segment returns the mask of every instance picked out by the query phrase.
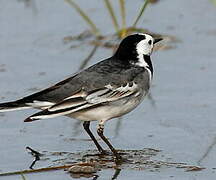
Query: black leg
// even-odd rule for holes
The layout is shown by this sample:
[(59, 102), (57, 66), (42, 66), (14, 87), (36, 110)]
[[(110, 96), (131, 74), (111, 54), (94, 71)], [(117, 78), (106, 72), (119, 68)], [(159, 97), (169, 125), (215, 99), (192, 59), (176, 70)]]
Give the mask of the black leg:
[(98, 135), (102, 138), (102, 139), (108, 146), (116, 158), (117, 162), (122, 159), (120, 155), (119, 155), (115, 149), (104, 135), (103, 133), (104, 129), (103, 127), (99, 125), (98, 129), (97, 130)]
[(105, 151), (100, 145), (97, 141), (96, 139), (90, 130), (89, 125), (90, 127), (90, 121), (85, 121), (83, 124), (83, 126), (86, 131), (91, 138), (95, 144), (97, 148), (100, 153), (105, 154)]

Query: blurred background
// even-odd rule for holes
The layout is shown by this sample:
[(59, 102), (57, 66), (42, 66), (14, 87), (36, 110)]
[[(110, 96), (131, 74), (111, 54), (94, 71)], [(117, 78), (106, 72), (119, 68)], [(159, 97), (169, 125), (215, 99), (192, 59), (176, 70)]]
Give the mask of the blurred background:
[[(152, 58), (155, 71), (153, 85), (150, 95), (137, 109), (120, 119), (113, 119), (107, 123), (105, 133), (117, 149), (132, 150), (140, 150), (144, 148), (156, 149), (162, 151), (151, 160), (183, 163), (204, 167), (204, 170), (190, 172), (186, 172), (182, 169), (166, 167), (147, 170), (133, 170), (123, 167), (118, 177), (113, 177), (115, 169), (107, 169), (97, 172), (98, 179), (162, 179), (212, 179), (216, 177), (216, 123), (215, 116), (216, 98), (215, 93), (216, 85), (215, 80), (216, 58), (216, 0), (154, 0), (149, 1), (137, 0), (88, 0), (9, 0), (0, 0), (0, 102), (14, 100), (38, 91), (59, 81), (84, 68), (112, 55), (121, 39), (128, 34), (136, 32), (147, 32), (156, 37), (163, 37), (164, 39), (155, 49)], [(28, 110), (5, 113), (0, 113), (0, 173), (28, 168), (33, 159), (25, 150), (26, 145), (41, 151), (52, 152), (80, 152), (95, 148), (78, 121), (66, 117), (62, 117), (31, 123), (23, 123), (24, 119), (37, 110)], [(63, 171), (25, 175), (27, 180), (42, 179), (75, 179)], [(50, 156), (42, 161), (37, 162), (36, 168), (53, 165), (55, 157)], [(9, 176), (2, 179), (22, 179), (22, 176)], [(92, 123), (93, 133), (96, 128), (96, 123)]]

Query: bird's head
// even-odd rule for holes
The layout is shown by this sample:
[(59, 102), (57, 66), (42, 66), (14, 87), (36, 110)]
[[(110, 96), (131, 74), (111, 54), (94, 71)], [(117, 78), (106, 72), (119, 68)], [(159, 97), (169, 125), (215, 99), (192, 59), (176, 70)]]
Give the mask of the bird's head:
[(139, 61), (140, 58), (143, 58), (143, 56), (150, 56), (153, 50), (154, 44), (162, 40), (161, 38), (159, 39), (155, 39), (151, 36), (147, 34), (139, 33), (135, 34), (133, 34), (128, 36), (122, 40), (115, 54), (116, 57), (121, 60), (126, 61)]

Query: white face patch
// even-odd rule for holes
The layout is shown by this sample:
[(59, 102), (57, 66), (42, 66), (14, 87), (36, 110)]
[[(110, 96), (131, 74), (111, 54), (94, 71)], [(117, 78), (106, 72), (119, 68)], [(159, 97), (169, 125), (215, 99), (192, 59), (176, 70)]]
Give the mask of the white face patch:
[(145, 55), (150, 56), (153, 50), (154, 45), (154, 41), (153, 37), (147, 34), (140, 34), (145, 36), (145, 39), (140, 41), (136, 46), (136, 49), (138, 56), (137, 55), (138, 61), (133, 64), (135, 65), (146, 68), (148, 72), (150, 78), (150, 82), (152, 78), (152, 73), (147, 62), (145, 61), (144, 56)]
[(147, 67), (148, 65), (145, 61), (143, 55), (147, 55), (150, 56), (152, 52), (153, 48), (153, 42), (154, 40), (150, 35), (146, 34), (142, 34), (145, 35), (145, 39), (141, 41), (137, 44), (136, 49), (138, 55), (137, 59), (138, 57), (138, 62), (135, 64), (142, 67)]
[(154, 40), (153, 37), (149, 36), (151, 35), (143, 34), (145, 35), (145, 39), (141, 41), (137, 44), (136, 49), (138, 54), (147, 55), (151, 55), (153, 48), (153, 44)]

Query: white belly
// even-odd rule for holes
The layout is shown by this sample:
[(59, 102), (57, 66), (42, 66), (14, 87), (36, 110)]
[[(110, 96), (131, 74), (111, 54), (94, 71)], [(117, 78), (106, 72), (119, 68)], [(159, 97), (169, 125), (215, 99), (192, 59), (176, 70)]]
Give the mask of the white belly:
[(102, 121), (100, 120), (105, 121), (114, 118), (119, 117), (131, 111), (141, 102), (140, 97), (137, 97), (132, 100), (122, 100), (122, 102), (118, 102), (105, 105), (103, 105), (93, 108), (76, 112), (68, 115), (67, 116), (80, 120), (85, 121), (96, 121), (94, 120)]

